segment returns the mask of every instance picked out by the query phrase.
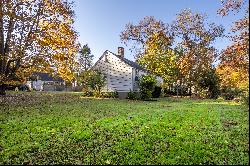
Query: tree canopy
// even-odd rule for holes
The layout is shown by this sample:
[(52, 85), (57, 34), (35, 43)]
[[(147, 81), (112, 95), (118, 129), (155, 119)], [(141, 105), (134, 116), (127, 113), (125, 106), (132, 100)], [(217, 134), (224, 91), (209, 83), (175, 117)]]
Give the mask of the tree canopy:
[(34, 71), (40, 71), (54, 73), (58, 73), (64, 80), (70, 80), (73, 78), (72, 67), (74, 64), (75, 55), (78, 50), (77, 35), (72, 25), (74, 21), (74, 13), (72, 9), (72, 3), (67, 0), (54, 1), (48, 0), (1, 0), (0, 3), (0, 90), (3, 95), (4, 93), (4, 87), (8, 84), (14, 84), (18, 82), (22, 82)]
[(177, 45), (181, 47), (181, 53), (178, 58), (178, 64), (179, 72), (182, 77), (181, 79), (191, 86), (197, 87), (197, 81), (202, 74), (204, 72), (211, 69), (212, 65), (215, 61), (218, 54), (215, 48), (212, 44), (215, 40), (223, 35), (224, 29), (221, 25), (217, 25), (214, 23), (208, 23), (206, 14), (193, 12), (189, 9), (185, 9), (178, 13), (175, 20), (172, 25), (172, 30), (178, 40)]
[(198, 86), (198, 79), (205, 70), (210, 70), (218, 54), (212, 43), (218, 38), (222, 36), (224, 29), (221, 25), (217, 25), (214, 23), (209, 23), (205, 14), (200, 13), (196, 13), (186, 9), (177, 14), (175, 21), (170, 24), (165, 23), (160, 20), (157, 20), (153, 17), (145, 17), (136, 25), (129, 23), (125, 26), (125, 30), (121, 32), (120, 38), (125, 44), (132, 43), (132, 49), (135, 53), (137, 61), (153, 74), (160, 76), (164, 79), (164, 83), (168, 84), (168, 85), (174, 82), (180, 82), (181, 84), (184, 82), (190, 86)]
[(91, 54), (91, 50), (88, 45), (89, 44), (86, 44), (81, 47), (79, 52), (80, 54), (78, 59), (79, 63), (79, 70), (82, 71), (87, 71), (92, 66), (94, 55)]
[(145, 17), (140, 21), (138, 25), (134, 25), (131, 23), (127, 24), (124, 31), (120, 35), (122, 41), (125, 43), (133, 42), (132, 50), (134, 51), (136, 56), (137, 62), (143, 66), (152, 73), (159, 76), (163, 78), (165, 82), (169, 82), (169, 81), (174, 74), (173, 70), (175, 67), (175, 63), (174, 52), (170, 47), (173, 42), (173, 37), (169, 29), (169, 25), (164, 23), (159, 20), (157, 20), (153, 17)]
[(247, 90), (248, 92), (249, 82), (249, 6), (248, 8), (249, 3), (245, 1), (241, 0), (232, 1), (230, 0), (226, 0), (222, 2), (223, 7), (217, 11), (223, 16), (226, 16), (232, 13), (238, 12), (243, 9), (245, 13), (243, 17), (236, 21), (232, 23), (231, 34), (229, 37), (233, 43), (225, 48), (222, 52), (220, 58), (220, 63), (217, 68), (217, 72), (221, 77), (221, 87), (232, 87)]

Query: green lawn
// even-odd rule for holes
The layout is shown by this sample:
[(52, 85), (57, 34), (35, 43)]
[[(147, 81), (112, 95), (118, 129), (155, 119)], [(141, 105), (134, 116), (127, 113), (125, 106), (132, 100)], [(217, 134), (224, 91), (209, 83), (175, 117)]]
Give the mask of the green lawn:
[(214, 100), (200, 100), (165, 98), (157, 101), (134, 101), (114, 99), (100, 99), (82, 98), (80, 93), (20, 93), (15, 96), (2, 98), (0, 100), (0, 164), (248, 164), (249, 162), (249, 115), (248, 108), (232, 101)]

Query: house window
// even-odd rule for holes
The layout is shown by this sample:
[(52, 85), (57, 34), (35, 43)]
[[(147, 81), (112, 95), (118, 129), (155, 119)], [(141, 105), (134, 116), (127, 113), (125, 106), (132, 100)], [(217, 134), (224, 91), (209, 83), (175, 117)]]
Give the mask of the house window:
[(106, 54), (105, 57), (105, 62), (108, 62), (108, 59)]
[(139, 72), (136, 68), (135, 73), (135, 75), (138, 76)]
[(139, 81), (137, 74), (135, 77), (135, 81)]

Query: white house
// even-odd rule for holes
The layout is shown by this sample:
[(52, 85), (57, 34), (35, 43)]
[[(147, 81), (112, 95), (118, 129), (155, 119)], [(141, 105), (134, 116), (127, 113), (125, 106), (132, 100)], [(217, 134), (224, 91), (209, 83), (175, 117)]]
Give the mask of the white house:
[[(120, 94), (124, 93), (125, 97), (129, 91), (137, 91), (139, 90), (138, 83), (138, 78), (142, 75), (148, 74), (149, 72), (142, 67), (136, 63), (125, 58), (124, 57), (124, 48), (122, 47), (118, 47), (118, 54), (113, 53), (107, 50), (106, 50), (96, 63), (93, 65), (92, 69), (100, 70), (106, 77), (106, 81), (107, 81), (105, 86), (102, 91), (112, 92), (110, 91), (116, 91)], [(162, 81), (161, 78), (157, 77), (157, 79), (159, 83)]]
[(27, 82), (26, 83), (27, 86), (31, 89), (33, 89), (39, 91), (51, 91), (64, 90), (65, 81), (61, 78), (57, 77), (53, 77), (48, 73), (46, 73), (34, 72)]

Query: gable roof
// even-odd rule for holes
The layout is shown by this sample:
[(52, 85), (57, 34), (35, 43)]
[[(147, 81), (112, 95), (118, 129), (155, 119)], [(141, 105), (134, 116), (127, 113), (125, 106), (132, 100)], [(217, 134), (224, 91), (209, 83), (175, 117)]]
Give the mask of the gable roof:
[(38, 76), (38, 79), (42, 81), (56, 81), (63, 82), (64, 80), (62, 78), (58, 77), (55, 76), (54, 78), (51, 74), (47, 73), (37, 72), (33, 72), (31, 78), (31, 80), (33, 80), (32, 76)]
[(146, 71), (146, 69), (145, 69), (137, 63), (123, 57), (120, 57), (119, 55), (113, 54), (120, 59), (120, 60), (124, 62), (130, 66), (139, 70)]
[[(116, 54), (110, 51), (106, 50), (103, 54), (95, 64), (97, 64), (98, 61), (103, 58), (103, 56), (107, 54), (108, 52), (112, 54), (118, 58), (123, 62), (132, 67), (145, 72), (149, 72), (148, 71), (137, 63), (127, 59)], [(93, 68), (95, 66), (94, 64)]]

